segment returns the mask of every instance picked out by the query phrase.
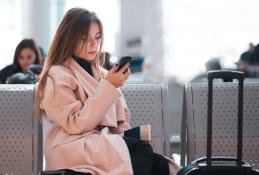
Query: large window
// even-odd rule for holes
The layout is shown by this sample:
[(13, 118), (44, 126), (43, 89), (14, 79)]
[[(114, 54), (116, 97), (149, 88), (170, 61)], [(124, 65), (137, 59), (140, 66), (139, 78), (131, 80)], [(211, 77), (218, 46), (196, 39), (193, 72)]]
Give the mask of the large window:
[(1, 0), (0, 3), (0, 21), (1, 19), (0, 26), (0, 36), (1, 40), (0, 45), (0, 51), (1, 55), (0, 62), (0, 69), (1, 69), (7, 65), (12, 63), (14, 53), (16, 45), (20, 42), (21, 36), (21, 7), (20, 0)]
[(163, 3), (164, 26), (165, 62), (165, 70), (167, 75), (173, 75), (182, 80), (190, 80), (193, 76), (205, 71), (205, 62), (211, 58), (216, 57), (220, 57), (222, 62), (223, 67), (234, 68), (236, 63), (239, 59), (241, 53), (247, 49), (249, 42), (253, 42), (255, 44), (259, 43), (259, 23), (257, 22), (259, 18), (259, 0), (242, 0), (238, 1), (234, 0), (197, 0), (193, 1), (189, 0), (164, 0)]
[(74, 7), (80, 7), (88, 9), (86, 10), (94, 11), (101, 20), (103, 24), (104, 28), (104, 50), (113, 53), (117, 52), (116, 51), (116, 45), (117, 33), (119, 32), (120, 28), (120, 0), (75, 0), (65, 0), (65, 12), (71, 8)]

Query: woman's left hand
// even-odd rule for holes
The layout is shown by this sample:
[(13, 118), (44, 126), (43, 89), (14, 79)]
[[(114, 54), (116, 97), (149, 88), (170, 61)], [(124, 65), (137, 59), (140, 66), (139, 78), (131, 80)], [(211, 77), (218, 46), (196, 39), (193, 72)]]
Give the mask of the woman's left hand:
[(108, 72), (105, 78), (108, 81), (112, 84), (117, 88), (123, 85), (123, 84), (128, 78), (130, 73), (129, 64), (128, 62), (127, 64), (126, 64), (118, 71), (117, 72), (118, 66), (118, 65), (113, 66), (113, 68), (109, 71)]

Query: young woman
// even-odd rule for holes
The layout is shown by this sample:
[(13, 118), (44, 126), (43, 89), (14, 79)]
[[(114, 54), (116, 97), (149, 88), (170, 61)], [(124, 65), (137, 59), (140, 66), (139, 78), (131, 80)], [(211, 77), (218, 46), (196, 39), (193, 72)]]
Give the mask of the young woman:
[(73, 169), (84, 172), (89, 172), (94, 175), (132, 175), (161, 174), (174, 174), (178, 166), (172, 161), (160, 155), (153, 153), (151, 146), (147, 142), (138, 140), (131, 138), (124, 138), (120, 135), (125, 130), (130, 128), (129, 120), (130, 120), (129, 110), (126, 105), (125, 100), (119, 88), (129, 76), (128, 63), (119, 72), (116, 65), (108, 72), (101, 68), (100, 63), (103, 39), (103, 28), (101, 22), (95, 14), (84, 9), (78, 8), (73, 8), (67, 12), (58, 28), (46, 58), (43, 70), (37, 88), (37, 94), (40, 111), (42, 116), (52, 123), (52, 127), (48, 132), (45, 143), (45, 150), (46, 166), (48, 170), (63, 169)]
[(0, 71), (0, 84), (2, 84), (6, 83), (6, 79), (12, 75), (16, 73), (23, 72), (25, 72), (30, 65), (35, 64), (41, 64), (42, 58), (40, 53), (33, 39), (23, 39), (17, 46), (15, 50), (13, 61), (13, 63), (12, 64), (7, 66), (1, 70)]

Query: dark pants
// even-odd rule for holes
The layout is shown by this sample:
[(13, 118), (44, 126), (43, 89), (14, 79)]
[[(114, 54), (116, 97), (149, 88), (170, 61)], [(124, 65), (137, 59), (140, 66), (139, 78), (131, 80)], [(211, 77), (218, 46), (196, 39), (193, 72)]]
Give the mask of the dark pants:
[(127, 137), (123, 137), (128, 147), (131, 159), (134, 175), (169, 175), (169, 168), (168, 164), (169, 164), (168, 160), (161, 155), (154, 153), (152, 148), (150, 144), (146, 141), (139, 140), (134, 138)]

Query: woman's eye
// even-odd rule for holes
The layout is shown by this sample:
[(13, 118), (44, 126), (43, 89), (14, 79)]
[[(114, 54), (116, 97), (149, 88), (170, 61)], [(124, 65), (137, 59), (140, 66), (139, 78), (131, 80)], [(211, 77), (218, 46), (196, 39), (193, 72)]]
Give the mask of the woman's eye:
[(101, 39), (101, 36), (98, 36), (94, 39), (99, 40)]

